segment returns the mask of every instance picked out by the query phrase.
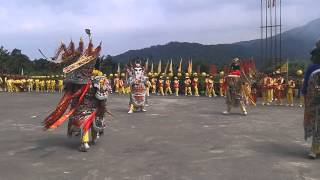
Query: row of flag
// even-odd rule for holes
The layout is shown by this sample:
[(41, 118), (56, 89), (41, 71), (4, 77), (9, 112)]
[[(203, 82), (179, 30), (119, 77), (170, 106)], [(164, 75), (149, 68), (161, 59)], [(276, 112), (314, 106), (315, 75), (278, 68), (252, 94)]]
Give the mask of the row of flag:
[[(163, 68), (162, 60), (159, 60), (157, 68), (155, 68), (155, 66), (153, 62), (151, 63), (151, 67), (149, 64), (149, 60), (146, 61), (144, 65), (145, 72), (158, 73), (158, 74), (165, 73), (163, 74), (173, 73), (173, 64), (172, 59), (166, 62), (164, 69)], [(255, 71), (256, 69), (255, 61), (252, 59), (246, 59), (241, 61), (241, 66), (243, 70), (247, 71), (251, 70)], [(201, 69), (199, 64), (196, 68), (195, 72), (193, 68), (193, 63), (192, 59), (187, 61), (189, 62), (188, 63), (186, 69), (186, 73), (190, 74), (190, 75), (194, 72), (198, 73), (199, 74), (201, 73)], [(209, 67), (209, 72), (207, 73), (214, 75), (214, 74), (218, 74), (218, 68), (215, 64), (211, 64)], [(182, 71), (182, 64), (183, 60), (181, 59), (177, 67), (177, 73), (181, 73)], [(118, 63), (116, 73), (119, 74), (121, 73), (120, 63)], [(223, 67), (223, 71), (225, 72), (229, 72), (229, 66), (227, 65)]]

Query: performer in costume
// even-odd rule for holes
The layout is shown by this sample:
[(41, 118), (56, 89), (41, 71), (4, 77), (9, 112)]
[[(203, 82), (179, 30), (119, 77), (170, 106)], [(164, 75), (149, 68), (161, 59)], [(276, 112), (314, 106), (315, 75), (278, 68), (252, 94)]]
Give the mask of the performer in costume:
[(261, 87), (262, 93), (262, 98), (263, 100), (262, 105), (271, 105), (269, 104), (268, 93), (268, 84), (269, 78), (267, 74), (264, 74), (262, 79), (261, 80), (262, 89)]
[(136, 111), (141, 111), (145, 112), (146, 94), (146, 83), (147, 79), (145, 75), (144, 77), (144, 70), (139, 61), (137, 61), (134, 66), (134, 67), (131, 68), (130, 76), (128, 79), (128, 84), (130, 85), (131, 89), (129, 105), (129, 111), (128, 113), (130, 114)]
[[(76, 134), (80, 134), (81, 140), (80, 151), (86, 151), (90, 148), (89, 143), (89, 133), (91, 133), (92, 141), (93, 145), (103, 132), (105, 125), (104, 115), (106, 110), (105, 105), (108, 94), (108, 92), (112, 90), (106, 77), (93, 74), (93, 69), (96, 64), (97, 67), (96, 61), (101, 50), (101, 42), (98, 47), (94, 48), (92, 42), (91, 38), (87, 49), (83, 52), (81, 48), (80, 40), (78, 51), (71, 53), (58, 51), (57, 56), (61, 53), (63, 53), (63, 63), (69, 65), (62, 70), (66, 73), (65, 86), (65, 92), (60, 101), (56, 109), (43, 122), (45, 129), (54, 129), (61, 125), (65, 120), (69, 119), (68, 126), (68, 135)], [(67, 112), (67, 110), (70, 105), (70, 108)]]
[(51, 91), (51, 81), (52, 80), (48, 79), (44, 82), (46, 82), (46, 91), (47, 93)]
[(61, 80), (58, 80), (58, 87), (60, 94), (63, 90), (63, 80), (59, 79)]
[(52, 79), (50, 83), (51, 87), (50, 90), (51, 88), (51, 92), (55, 92), (56, 88), (56, 80)]
[(123, 77), (121, 77), (118, 81), (119, 85), (118, 92), (120, 94), (125, 94), (125, 83), (123, 79)]
[(216, 97), (217, 95), (215, 93), (214, 87), (214, 83), (213, 76), (209, 76), (208, 81), (208, 97)]
[(267, 103), (268, 101), (267, 105), (271, 105), (271, 104), (273, 100), (273, 89), (274, 85), (273, 78), (272, 79), (271, 75), (269, 75), (266, 83), (267, 91)]
[(171, 84), (171, 82), (170, 77), (166, 77), (165, 86), (165, 95), (169, 95), (167, 94), (172, 95)]
[(45, 80), (41, 80), (40, 82), (40, 86), (41, 92), (45, 92)]
[(287, 94), (287, 106), (294, 106), (294, 93), (295, 83), (292, 79), (288, 81)]
[(40, 80), (39, 79), (35, 79), (35, 82), (36, 92), (40, 92)]
[(277, 75), (279, 76), (275, 79), (274, 85), (275, 99), (276, 106), (277, 105), (283, 105), (284, 93), (284, 79), (281, 75)]
[(184, 80), (185, 92), (185, 96), (189, 96), (188, 95), (192, 96), (191, 83), (192, 83), (189, 77), (189, 76), (186, 75), (185, 82)]
[(150, 94), (151, 82), (150, 83), (149, 77), (146, 77), (146, 96), (148, 96), (149, 98)]
[(158, 82), (158, 95), (160, 95), (164, 96), (165, 95), (164, 92), (164, 83), (163, 76), (160, 76)]
[(311, 150), (309, 154), (310, 158), (317, 158), (320, 154), (320, 114), (319, 116), (320, 108), (320, 79), (320, 41), (316, 44), (316, 48), (311, 52), (311, 60), (313, 64), (309, 66), (305, 74), (304, 79), (304, 83), (303, 87), (302, 92), (305, 97), (305, 108), (304, 121), (305, 139), (312, 137), (312, 141)]
[(153, 75), (151, 79), (151, 92), (152, 94), (156, 94), (156, 89), (157, 81), (155, 77), (157, 76)]
[(209, 96), (209, 81), (210, 77), (209, 79), (209, 74), (206, 74), (205, 81), (205, 96)]
[(174, 77), (173, 88), (174, 86), (175, 92), (175, 96), (179, 96), (179, 92), (180, 84), (178, 77)]
[(114, 83), (114, 89), (115, 93), (119, 93), (120, 83), (120, 79), (118, 74), (115, 74)]
[(194, 90), (194, 94), (195, 96), (199, 96), (199, 87), (198, 89), (199, 85), (199, 80), (198, 75), (199, 74), (195, 73), (193, 75), (192, 85)]
[(34, 80), (30, 78), (27, 80), (28, 92), (32, 92), (33, 90)]
[(226, 87), (225, 77), (223, 76), (225, 76), (223, 71), (220, 72), (219, 87), (220, 95), (221, 97), (225, 97)]
[(249, 99), (252, 104), (254, 104), (251, 95), (251, 93), (247, 92), (247, 90), (245, 86), (245, 83), (250, 83), (251, 79), (249, 79), (251, 75), (246, 75), (244, 69), (242, 72), (240, 68), (241, 61), (237, 58), (234, 58), (232, 62), (230, 66), (230, 70), (229, 75), (226, 76), (226, 82), (227, 86), (226, 93), (226, 100), (227, 110), (222, 113), (225, 114), (230, 114), (232, 107), (240, 107), (241, 111), (242, 111), (243, 115), (247, 115), (247, 112), (245, 104), (246, 96), (249, 96)]

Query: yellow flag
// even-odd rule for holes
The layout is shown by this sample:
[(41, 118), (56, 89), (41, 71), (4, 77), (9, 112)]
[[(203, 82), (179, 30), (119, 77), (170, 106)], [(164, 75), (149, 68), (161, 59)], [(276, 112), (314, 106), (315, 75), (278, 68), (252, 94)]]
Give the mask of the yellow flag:
[(117, 74), (120, 74), (120, 63), (118, 63), (117, 72)]
[(166, 64), (165, 70), (164, 73), (167, 74), (168, 64), (169, 66), (169, 59)]
[(158, 74), (162, 73), (161, 72), (161, 68), (162, 70), (161, 65), (161, 60), (159, 60), (158, 69)]
[(190, 60), (188, 66), (188, 72), (190, 76), (192, 72), (192, 60)]
[(153, 63), (152, 61), (151, 67), (151, 71), (149, 72), (153, 73)]
[(178, 69), (178, 73), (181, 73), (182, 69), (182, 59), (181, 57), (180, 63)]

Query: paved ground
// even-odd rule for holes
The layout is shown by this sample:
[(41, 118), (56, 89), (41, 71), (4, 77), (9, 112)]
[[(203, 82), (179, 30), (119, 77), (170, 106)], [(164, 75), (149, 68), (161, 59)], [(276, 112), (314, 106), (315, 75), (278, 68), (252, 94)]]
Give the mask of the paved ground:
[(226, 117), (220, 113), (225, 107), (223, 98), (199, 98), (151, 97), (148, 112), (128, 115), (127, 110), (128, 97), (124, 96), (111, 96), (108, 107), (115, 117), (111, 119), (105, 134), (95, 146), (87, 153), (78, 152), (78, 138), (66, 138), (66, 126), (61, 127), (55, 131), (45, 133), (41, 128), (41, 120), (55, 107), (60, 94), (30, 94), (26, 93), (14, 94), (0, 93), (0, 180), (34, 180), (41, 179), (58, 180), (66, 179), (101, 180), (215, 180), (243, 180), (283, 180), (309, 180), (320, 179), (320, 161), (307, 159), (307, 146), (304, 142), (302, 124), (303, 110), (297, 107), (266, 107), (260, 106), (249, 110), (249, 115), (245, 117), (236, 113)]

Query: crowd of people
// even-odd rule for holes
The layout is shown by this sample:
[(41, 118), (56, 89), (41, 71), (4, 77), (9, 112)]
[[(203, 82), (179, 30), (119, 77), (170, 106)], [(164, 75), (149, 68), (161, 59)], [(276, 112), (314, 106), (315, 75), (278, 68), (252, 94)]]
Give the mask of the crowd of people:
[[(222, 70), (218, 75), (214, 76), (204, 72), (199, 75), (196, 73), (191, 74), (185, 73), (183, 78), (181, 72), (174, 76), (171, 74), (167, 75), (163, 73), (159, 74), (150, 72), (147, 74), (146, 89), (147, 96), (153, 95), (166, 96), (180, 96), (182, 95), (187, 96), (226, 97), (226, 82), (224, 73)], [(301, 88), (303, 83), (303, 78), (298, 79), (286, 78), (278, 72), (271, 74), (265, 74), (252, 85), (249, 90), (252, 95), (254, 103), (257, 103), (257, 99), (261, 96), (262, 105), (280, 105), (294, 106), (295, 100), (297, 98), (297, 105), (302, 107), (304, 103), (304, 98), (301, 92)], [(63, 75), (53, 76), (14, 76), (4, 75), (0, 77), (0, 84), (1, 90), (11, 93), (16, 92), (40, 92), (45, 93), (62, 92), (64, 84), (63, 81)], [(114, 94), (130, 94), (130, 87), (127, 82), (127, 77), (125, 73), (116, 73), (108, 75), (108, 77)]]
[(41, 78), (36, 76), (30, 76), (32, 77), (15, 75), (16, 76), (10, 75), (3, 75), (0, 79), (0, 90), (3, 91), (11, 93), (16, 92), (34, 92), (32, 91), (39, 92), (48, 92), (46, 93), (53, 92), (57, 92), (55, 91), (62, 92), (63, 90), (63, 78), (60, 76), (41, 76)]

